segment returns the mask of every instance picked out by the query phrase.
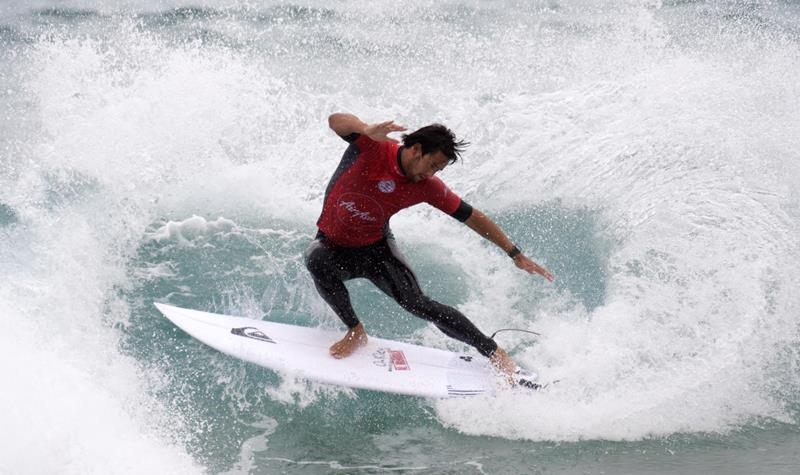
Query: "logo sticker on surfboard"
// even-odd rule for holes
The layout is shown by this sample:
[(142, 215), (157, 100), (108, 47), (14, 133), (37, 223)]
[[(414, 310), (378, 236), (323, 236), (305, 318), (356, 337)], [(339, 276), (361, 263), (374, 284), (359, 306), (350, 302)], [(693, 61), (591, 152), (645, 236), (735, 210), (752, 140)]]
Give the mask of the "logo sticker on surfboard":
[(389, 348), (380, 348), (373, 353), (373, 365), (381, 367), (386, 367), (389, 372), (396, 371), (412, 371), (403, 350), (393, 350)]
[(242, 327), (240, 328), (232, 328), (231, 331), (232, 334), (270, 343), (276, 344), (276, 342), (260, 330), (254, 327)]
[(390, 350), (390, 357), (391, 365), (395, 370), (400, 371), (409, 371), (410, 367), (406, 358), (403, 352), (398, 350)]

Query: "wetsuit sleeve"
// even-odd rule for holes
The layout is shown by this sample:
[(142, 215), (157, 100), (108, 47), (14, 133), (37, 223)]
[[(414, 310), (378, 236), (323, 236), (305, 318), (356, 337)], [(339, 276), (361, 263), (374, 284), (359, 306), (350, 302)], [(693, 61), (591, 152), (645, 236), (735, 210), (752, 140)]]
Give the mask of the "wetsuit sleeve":
[(355, 133), (350, 135), (356, 136), (351, 143), (356, 145), (362, 150), (379, 147), (381, 143), (386, 143), (384, 142), (377, 142), (371, 139), (369, 136)]
[(465, 222), (471, 216), (474, 208), (462, 199), (458, 207), (454, 213), (450, 215), (461, 222)]
[(426, 196), (424, 201), (459, 220), (464, 221), (469, 218), (472, 212), (472, 207), (461, 199), (457, 194), (453, 192), (436, 176), (426, 180)]
[(356, 133), (352, 133), (350, 134), (345, 136), (341, 136), (339, 137), (351, 144), (355, 142), (360, 136), (360, 134)]
[(354, 132), (345, 136), (338, 136), (342, 139), (349, 143), (349, 144), (358, 146), (358, 148), (362, 150), (368, 148), (374, 148), (380, 144), (369, 138), (368, 136), (357, 133)]

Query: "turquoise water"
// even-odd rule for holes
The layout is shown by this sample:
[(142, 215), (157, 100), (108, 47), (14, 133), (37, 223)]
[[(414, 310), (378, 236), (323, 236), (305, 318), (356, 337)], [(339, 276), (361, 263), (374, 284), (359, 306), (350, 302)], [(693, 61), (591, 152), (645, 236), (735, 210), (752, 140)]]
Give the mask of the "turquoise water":
[[(798, 318), (800, 190), (800, 8), (791, 2), (411, 1), (385, 6), (371, 2), (125, 2), (6, 2), (0, 8), (0, 367), (6, 378), (0, 396), (0, 473), (616, 473), (796, 473), (800, 467), (800, 340)], [(441, 177), (467, 201), (494, 217), (517, 243), (557, 276), (553, 284), (520, 273), (503, 255), (452, 219), (422, 206), (394, 217), (394, 234), (429, 295), (460, 308), (485, 332), (514, 326), (543, 334), (503, 333), (497, 337), (519, 362), (560, 383), (541, 393), (436, 401), (321, 386), (233, 360), (192, 340), (156, 312), (153, 301), (297, 324), (341, 329), (339, 321), (317, 296), (300, 257), (312, 238), (325, 187), (344, 146), (326, 127), (329, 112), (349, 110), (370, 121), (394, 119), (412, 128), (443, 121), (472, 143), (463, 162), (447, 168)], [(365, 281), (348, 284), (369, 333), (444, 348), (465, 349), (399, 308)]]

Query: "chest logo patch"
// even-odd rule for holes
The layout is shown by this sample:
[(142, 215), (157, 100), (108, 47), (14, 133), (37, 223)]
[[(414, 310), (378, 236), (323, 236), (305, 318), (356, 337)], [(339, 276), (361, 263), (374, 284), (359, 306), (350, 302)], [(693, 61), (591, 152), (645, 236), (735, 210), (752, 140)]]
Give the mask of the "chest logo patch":
[(378, 183), (378, 188), (381, 192), (386, 193), (390, 193), (394, 192), (396, 188), (396, 184), (394, 180), (383, 180)]
[(374, 199), (366, 195), (355, 193), (344, 193), (339, 198), (336, 204), (336, 213), (339, 221), (347, 226), (354, 226), (357, 230), (365, 226), (369, 227), (374, 226), (381, 226), (386, 222), (385, 214), (380, 204)]

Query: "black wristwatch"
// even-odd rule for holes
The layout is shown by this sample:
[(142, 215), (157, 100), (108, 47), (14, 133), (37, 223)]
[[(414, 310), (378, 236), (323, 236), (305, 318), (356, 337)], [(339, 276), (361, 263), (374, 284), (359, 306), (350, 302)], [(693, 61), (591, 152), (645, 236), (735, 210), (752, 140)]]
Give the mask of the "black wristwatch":
[(515, 245), (514, 245), (511, 250), (508, 251), (507, 254), (509, 257), (513, 259), (520, 254), (521, 254), (521, 250)]

